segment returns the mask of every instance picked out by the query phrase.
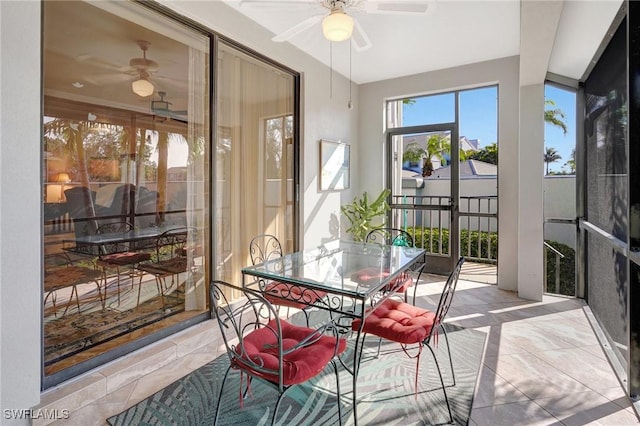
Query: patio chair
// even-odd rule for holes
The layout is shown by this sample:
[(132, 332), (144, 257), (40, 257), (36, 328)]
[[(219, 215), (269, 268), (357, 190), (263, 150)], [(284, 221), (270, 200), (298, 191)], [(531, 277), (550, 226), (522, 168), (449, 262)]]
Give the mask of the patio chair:
[[(161, 299), (162, 306), (164, 306), (164, 302), (165, 291), (169, 290), (175, 283), (176, 289), (180, 286), (176, 279), (182, 273), (189, 272), (194, 268), (193, 259), (193, 249), (189, 249), (187, 242), (189, 238), (194, 238), (196, 230), (188, 227), (179, 227), (164, 231), (155, 240), (155, 252), (152, 261), (138, 264), (137, 269), (143, 273), (150, 274), (154, 276), (158, 292)], [(143, 274), (141, 274), (138, 287), (137, 308), (140, 304), (141, 286)], [(171, 283), (167, 286), (167, 278), (171, 276)]]
[[(453, 423), (453, 418), (441, 369), (431, 343), (437, 344), (438, 329), (443, 332), (447, 347), (453, 383), (455, 387), (455, 377), (451, 355), (451, 349), (443, 322), (451, 305), (464, 259), (461, 257), (458, 261), (456, 266), (446, 281), (435, 312), (392, 299), (387, 299), (366, 317), (362, 330), (364, 334), (363, 341), (367, 334), (372, 334), (390, 341), (400, 343), (406, 355), (416, 359), (416, 372), (414, 386), (414, 391), (417, 395), (419, 364), (423, 346), (427, 347), (432, 355), (438, 372), (450, 419)], [(360, 329), (361, 319), (355, 319), (352, 324), (352, 330)], [(418, 349), (415, 355), (410, 353), (409, 345), (418, 344)], [(360, 359), (362, 355), (363, 344), (360, 350)], [(379, 355), (380, 343), (377, 350)]]
[[(382, 227), (371, 230), (366, 236), (365, 243), (376, 243), (386, 245), (404, 246), (409, 247), (414, 247), (414, 239), (408, 232), (402, 229), (389, 227)], [(408, 271), (392, 282), (389, 287), (394, 288), (396, 292), (404, 294), (404, 301), (409, 302), (408, 291), (410, 287), (413, 287), (412, 303), (415, 305), (417, 287), (426, 263), (422, 262), (417, 264)]]
[[(327, 293), (314, 291), (305, 291), (299, 287), (289, 284), (277, 281), (269, 281), (259, 278), (258, 283), (262, 292), (267, 300), (274, 305), (279, 306), (284, 306), (288, 308), (300, 309), (304, 314), (307, 326), (309, 325), (309, 315), (306, 309), (312, 304), (323, 298)], [(276, 236), (269, 234), (263, 234), (255, 237), (251, 240), (249, 251), (253, 266), (254, 265), (282, 258), (283, 254), (282, 246)]]
[[(240, 372), (240, 405), (243, 409), (243, 401), (248, 395), (252, 379), (259, 379), (275, 389), (279, 394), (273, 413), (271, 424), (275, 423), (277, 413), (285, 392), (293, 386), (302, 384), (319, 375), (330, 363), (333, 367), (336, 380), (336, 391), (339, 421), (341, 425), (340, 391), (338, 369), (334, 359), (346, 349), (346, 339), (337, 337), (337, 331), (332, 324), (326, 324), (317, 329), (294, 325), (279, 317), (276, 308), (259, 292), (251, 289), (237, 287), (223, 281), (213, 281), (210, 288), (212, 316), (216, 318), (225, 344), (230, 363), (223, 378), (217, 404), (214, 425), (218, 423), (223, 392), (228, 374), (232, 369)], [(229, 299), (230, 295), (243, 295), (242, 299), (236, 303)], [(246, 389), (242, 390), (244, 374), (246, 377)]]
[[(117, 242), (119, 243), (105, 244), (100, 248), (101, 254), (96, 261), (96, 265), (102, 268), (105, 285), (105, 296), (106, 298), (107, 269), (115, 268), (117, 281), (117, 292), (118, 304), (120, 304), (120, 286), (121, 282), (120, 278), (120, 274), (121, 269), (129, 269), (133, 288), (133, 281), (135, 268), (139, 263), (147, 261), (151, 259), (151, 255), (149, 252), (137, 251), (134, 245), (128, 242)], [(133, 230), (133, 226), (128, 222), (116, 222), (103, 224), (98, 227), (97, 234), (107, 234), (120, 233), (125, 234)]]

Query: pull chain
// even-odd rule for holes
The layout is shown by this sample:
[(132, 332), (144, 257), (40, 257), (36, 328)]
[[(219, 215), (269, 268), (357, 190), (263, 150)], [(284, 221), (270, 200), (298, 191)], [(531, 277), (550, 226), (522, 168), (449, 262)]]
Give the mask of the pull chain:
[(330, 47), (330, 99), (332, 99), (333, 87), (333, 68), (332, 63), (333, 55), (332, 50), (333, 52), (333, 42), (330, 41), (329, 43)]
[(349, 41), (349, 94), (348, 109), (351, 110), (353, 109), (352, 94), (352, 43), (350, 39)]

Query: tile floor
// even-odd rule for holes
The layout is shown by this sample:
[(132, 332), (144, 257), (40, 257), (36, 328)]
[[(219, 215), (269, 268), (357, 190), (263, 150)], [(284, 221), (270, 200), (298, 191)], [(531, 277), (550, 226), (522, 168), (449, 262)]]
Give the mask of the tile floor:
[[(513, 293), (500, 290), (488, 279), (483, 282), (467, 281), (474, 276), (462, 274), (448, 319), (455, 324), (484, 331), (488, 334), (483, 363), (469, 424), (490, 426), (541, 425), (625, 425), (640, 424), (599, 344), (580, 300), (545, 296), (543, 302), (531, 302), (517, 298)], [(221, 354), (213, 322), (206, 322), (99, 369), (64, 385), (43, 394), (40, 408), (71, 410), (69, 418), (50, 423), (54, 425), (106, 425), (105, 419), (140, 401), (180, 377), (208, 362)], [(431, 284), (420, 286), (421, 303), (436, 303), (443, 283), (443, 277), (428, 275), (424, 278)], [(47, 424), (34, 421), (34, 425)]]

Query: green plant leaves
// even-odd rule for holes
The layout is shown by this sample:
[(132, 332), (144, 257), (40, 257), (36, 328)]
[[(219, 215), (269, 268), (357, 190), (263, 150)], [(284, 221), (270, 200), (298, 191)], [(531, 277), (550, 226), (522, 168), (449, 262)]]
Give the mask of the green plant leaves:
[[(367, 192), (364, 192), (361, 197), (355, 197), (352, 203), (341, 206), (341, 211), (345, 217), (349, 220), (351, 226), (345, 230), (352, 235), (354, 241), (364, 241), (367, 234), (371, 229), (381, 226), (385, 223), (386, 214), (390, 209), (387, 199), (390, 193), (390, 189), (384, 189), (371, 203)], [(374, 223), (381, 217), (382, 217), (381, 223)]]

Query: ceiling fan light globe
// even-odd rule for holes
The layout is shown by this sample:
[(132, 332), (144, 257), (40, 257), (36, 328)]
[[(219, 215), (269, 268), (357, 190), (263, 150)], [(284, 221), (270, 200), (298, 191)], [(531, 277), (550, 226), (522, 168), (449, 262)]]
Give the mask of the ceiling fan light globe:
[(143, 97), (147, 97), (153, 94), (155, 89), (152, 83), (145, 79), (141, 78), (132, 82), (132, 88), (133, 92), (139, 96)]
[(341, 11), (334, 11), (323, 19), (322, 23), (323, 33), (326, 39), (337, 42), (346, 40), (350, 38), (352, 34), (354, 25), (353, 18)]

